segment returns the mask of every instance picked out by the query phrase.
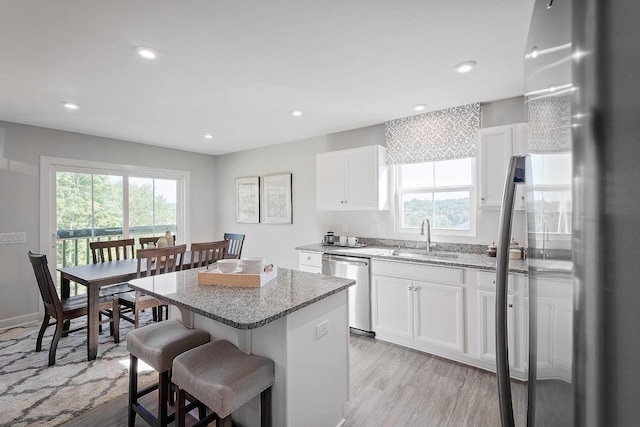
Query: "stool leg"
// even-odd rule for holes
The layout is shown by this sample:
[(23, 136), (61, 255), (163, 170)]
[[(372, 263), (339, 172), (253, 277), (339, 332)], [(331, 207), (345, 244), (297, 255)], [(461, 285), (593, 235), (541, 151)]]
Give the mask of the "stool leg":
[(185, 427), (185, 416), (186, 418), (185, 409), (185, 403), (186, 395), (184, 390), (176, 386), (177, 392), (177, 404), (176, 408), (175, 419), (176, 427)]
[(261, 427), (271, 427), (272, 423), (272, 413), (271, 392), (273, 388), (269, 387), (261, 393), (260, 397), (260, 401)]
[(132, 409), (137, 402), (137, 372), (138, 360), (136, 356), (130, 355), (129, 380), (129, 394), (128, 417), (128, 427), (134, 427), (135, 423), (136, 412)]
[(158, 418), (160, 426), (166, 426), (168, 423), (168, 404), (167, 404), (169, 396), (169, 370), (163, 372), (159, 374), (158, 399)]
[(231, 415), (229, 415), (223, 419), (220, 419), (218, 423), (218, 426), (221, 427), (232, 427), (232, 420)]

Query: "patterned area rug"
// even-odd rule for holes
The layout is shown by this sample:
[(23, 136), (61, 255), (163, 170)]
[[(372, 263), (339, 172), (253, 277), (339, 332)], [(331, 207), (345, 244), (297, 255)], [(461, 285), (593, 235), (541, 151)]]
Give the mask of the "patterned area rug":
[[(48, 367), (48, 352), (55, 327), (49, 327), (43, 340), (43, 351), (35, 352), (37, 336), (41, 322), (34, 322), (18, 327), (0, 330), (0, 411), (2, 415), (1, 426), (56, 426), (128, 392), (128, 373), (129, 357), (126, 347), (126, 334), (134, 327), (130, 322), (120, 321), (120, 344), (115, 344), (108, 332), (108, 325), (104, 325), (103, 332), (100, 336), (97, 360), (86, 361), (86, 330), (80, 330), (60, 339), (56, 355), (56, 365)], [(157, 380), (157, 373), (140, 361), (140, 384), (145, 385)], [(149, 310), (141, 316), (141, 325), (151, 322), (151, 314)], [(72, 326), (85, 322), (82, 318), (72, 322)]]

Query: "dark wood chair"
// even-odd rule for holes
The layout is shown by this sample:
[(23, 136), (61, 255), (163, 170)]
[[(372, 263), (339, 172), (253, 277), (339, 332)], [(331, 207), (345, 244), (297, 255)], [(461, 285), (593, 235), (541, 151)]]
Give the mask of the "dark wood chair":
[(108, 261), (133, 258), (135, 253), (134, 248), (134, 239), (124, 239), (120, 240), (115, 240), (90, 242), (90, 248), (92, 253), (93, 263), (95, 264)]
[(197, 268), (209, 265), (220, 259), (224, 259), (230, 242), (227, 239), (222, 241), (215, 242), (193, 243), (191, 245), (191, 261), (190, 268)]
[[(36, 351), (41, 351), (43, 338), (45, 331), (48, 326), (56, 325), (54, 334), (49, 352), (49, 366), (55, 365), (55, 355), (60, 338), (78, 330), (86, 328), (86, 325), (72, 330), (64, 330), (64, 325), (69, 323), (73, 319), (87, 315), (87, 295), (80, 295), (60, 300), (48, 266), (46, 255), (33, 253), (29, 250), (28, 256), (33, 268), (44, 306), (44, 318), (36, 341)], [(110, 310), (113, 314), (110, 318), (100, 322), (102, 323), (111, 322), (115, 342), (119, 343), (119, 307), (117, 299), (110, 297), (100, 297), (98, 306), (99, 310)], [(52, 316), (56, 321), (49, 323)]]
[[(137, 260), (137, 277), (149, 276), (172, 272), (180, 270), (183, 264), (183, 260), (187, 245), (183, 245), (160, 248), (139, 249), (136, 254)], [(161, 301), (152, 296), (136, 291), (133, 293), (121, 294), (119, 300), (119, 304), (129, 309), (133, 310), (134, 315), (133, 319), (126, 316), (120, 316), (125, 320), (134, 323), (136, 329), (139, 325), (139, 312), (144, 309), (166, 307)], [(162, 310), (159, 310), (158, 319), (162, 321)]]
[(225, 258), (232, 259), (241, 259), (241, 255), (245, 236), (246, 235), (242, 234), (224, 233), (224, 239), (229, 241), (229, 246)]
[[(156, 244), (158, 239), (161, 237), (165, 237), (163, 236), (157, 236), (153, 237), (140, 237), (139, 240), (140, 245), (142, 249), (147, 249), (150, 242)], [(171, 245), (175, 246), (176, 237), (177, 236), (173, 235), (173, 244)]]

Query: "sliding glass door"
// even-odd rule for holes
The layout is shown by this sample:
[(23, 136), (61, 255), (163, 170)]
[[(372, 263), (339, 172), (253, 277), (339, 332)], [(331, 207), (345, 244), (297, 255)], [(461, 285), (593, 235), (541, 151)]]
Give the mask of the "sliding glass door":
[[(48, 193), (41, 195), (42, 200), (48, 200), (50, 218), (48, 222), (52, 239), (48, 253), (50, 266), (60, 267), (82, 265), (92, 262), (89, 243), (95, 241), (134, 238), (137, 246), (139, 237), (164, 235), (167, 229), (176, 235), (177, 241), (185, 242), (186, 219), (185, 192), (189, 172), (177, 173), (167, 177), (167, 172), (138, 168), (132, 172), (130, 167), (114, 165), (106, 172), (104, 168), (78, 167), (75, 161), (68, 160), (71, 164), (51, 164), (48, 175), (50, 179)], [(76, 293), (84, 293), (85, 289), (81, 286), (75, 289)], [(54, 159), (59, 163), (65, 163), (64, 159)]]

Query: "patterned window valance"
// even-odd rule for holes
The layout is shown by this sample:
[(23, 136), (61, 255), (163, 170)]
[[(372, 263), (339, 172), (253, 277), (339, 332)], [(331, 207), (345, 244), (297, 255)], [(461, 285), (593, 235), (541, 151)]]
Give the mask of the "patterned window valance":
[(404, 164), (472, 157), (476, 156), (476, 147), (477, 131), (480, 127), (480, 103), (475, 103), (403, 118), (385, 122), (385, 136), (387, 148), (387, 164)]
[(567, 152), (571, 150), (571, 94), (561, 96), (531, 97), (527, 98), (527, 105), (529, 128), (529, 150), (533, 153), (552, 153)]

